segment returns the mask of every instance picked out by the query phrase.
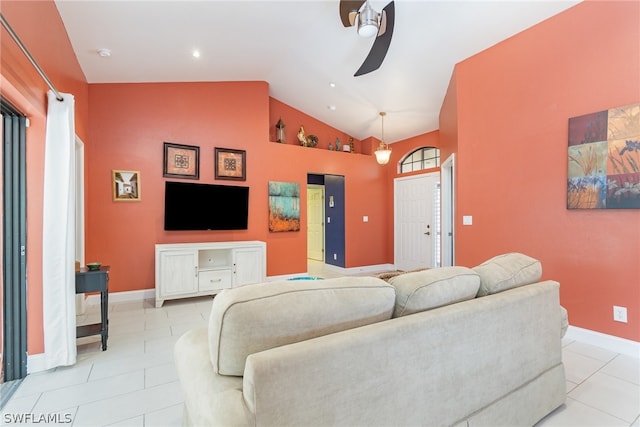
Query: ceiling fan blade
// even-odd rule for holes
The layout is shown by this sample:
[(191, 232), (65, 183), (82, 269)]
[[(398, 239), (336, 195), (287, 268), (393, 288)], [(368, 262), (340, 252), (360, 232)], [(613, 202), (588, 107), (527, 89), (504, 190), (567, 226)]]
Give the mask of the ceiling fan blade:
[(340, 0), (339, 8), (340, 16), (342, 23), (344, 27), (349, 27), (354, 25), (355, 21), (355, 16), (365, 1), (353, 0)]
[(391, 1), (383, 10), (383, 15), (387, 15), (384, 19), (385, 23), (385, 28), (381, 28), (368, 55), (362, 65), (353, 76), (358, 76), (366, 74), (376, 70), (380, 67), (385, 57), (390, 45), (394, 27), (395, 11), (394, 1)]

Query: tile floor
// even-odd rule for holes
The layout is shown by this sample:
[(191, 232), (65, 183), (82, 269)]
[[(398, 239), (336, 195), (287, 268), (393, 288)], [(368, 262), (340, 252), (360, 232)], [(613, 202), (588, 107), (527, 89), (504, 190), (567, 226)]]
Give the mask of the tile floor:
[[(190, 328), (206, 326), (211, 304), (211, 297), (166, 302), (162, 308), (156, 309), (152, 300), (110, 303), (110, 333), (107, 351), (101, 352), (99, 336), (78, 339), (78, 359), (76, 365), (28, 375), (13, 396), (2, 410), (0, 425), (62, 425), (78, 427), (99, 425), (120, 426), (181, 426), (182, 396), (173, 363), (173, 345), (180, 335)], [(542, 420), (537, 426), (627, 426), (640, 427), (640, 360), (575, 341), (564, 341), (563, 351), (567, 380), (567, 399), (566, 404)], [(58, 414), (49, 422), (15, 423), (15, 417), (24, 414)], [(99, 319), (99, 305), (92, 306), (78, 320), (82, 323), (91, 323)], [(310, 268), (310, 274), (320, 274)]]

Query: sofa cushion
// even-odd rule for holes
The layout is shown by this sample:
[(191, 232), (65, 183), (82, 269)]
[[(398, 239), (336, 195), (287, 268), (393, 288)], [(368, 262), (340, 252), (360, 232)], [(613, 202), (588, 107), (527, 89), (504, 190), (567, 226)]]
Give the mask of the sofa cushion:
[(342, 277), (332, 279), (312, 281), (283, 281), (262, 283), (224, 290), (214, 298), (209, 323), (209, 346), (211, 359), (215, 372), (222, 375), (243, 376), (246, 359), (248, 355), (268, 349), (381, 321), (391, 318), (395, 301), (395, 288), (382, 280), (371, 277)]
[(540, 261), (520, 253), (508, 253), (502, 255), (496, 256), (473, 268), (474, 271), (479, 274), (481, 282), (478, 296), (483, 296), (501, 292), (505, 290), (537, 282), (541, 279), (542, 269)]
[(467, 267), (444, 267), (402, 274), (389, 279), (389, 281), (396, 289), (396, 302), (393, 317), (398, 317), (443, 306), (462, 301), (475, 298), (480, 284), (480, 279), (477, 273)]

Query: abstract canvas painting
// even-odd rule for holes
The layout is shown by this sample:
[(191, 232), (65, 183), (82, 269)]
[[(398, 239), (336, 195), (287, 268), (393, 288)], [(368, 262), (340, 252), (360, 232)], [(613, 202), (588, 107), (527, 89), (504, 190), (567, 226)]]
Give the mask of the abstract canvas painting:
[(274, 182), (270, 181), (268, 184), (269, 192), (269, 231), (273, 232), (300, 231), (300, 186), (298, 183), (284, 182)]
[(568, 158), (567, 209), (625, 209), (640, 208), (640, 103), (584, 115), (569, 119)]

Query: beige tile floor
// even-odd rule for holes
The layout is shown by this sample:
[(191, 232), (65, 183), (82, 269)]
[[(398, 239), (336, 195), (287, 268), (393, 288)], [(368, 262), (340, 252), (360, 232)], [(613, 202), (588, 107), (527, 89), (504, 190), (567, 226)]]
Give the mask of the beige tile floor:
[[(206, 326), (212, 298), (197, 298), (165, 302), (162, 308), (156, 309), (152, 300), (110, 303), (110, 333), (107, 352), (101, 351), (99, 337), (89, 337), (78, 340), (78, 359), (76, 365), (28, 375), (1, 412), (0, 426), (16, 419), (6, 418), (22, 414), (58, 414), (57, 422), (10, 423), (13, 425), (62, 425), (78, 427), (101, 425), (124, 426), (181, 426), (182, 408), (182, 397), (173, 362), (173, 344), (187, 329)], [(627, 426), (640, 427), (640, 359), (627, 356), (575, 341), (564, 341), (563, 351), (567, 380), (567, 403), (541, 421), (537, 426)], [(84, 324), (99, 320), (99, 306), (92, 306), (78, 320)]]

